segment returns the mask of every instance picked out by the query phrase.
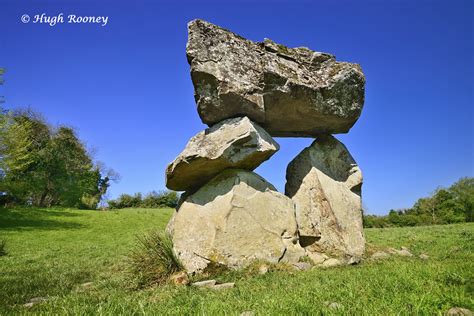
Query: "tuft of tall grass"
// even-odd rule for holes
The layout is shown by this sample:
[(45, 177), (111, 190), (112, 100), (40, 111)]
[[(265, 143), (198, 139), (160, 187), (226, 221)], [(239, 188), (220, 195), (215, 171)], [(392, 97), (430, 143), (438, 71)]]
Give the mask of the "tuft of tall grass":
[(4, 240), (0, 240), (0, 256), (5, 256), (7, 253), (5, 247), (6, 249), (6, 241)]
[(171, 236), (167, 233), (159, 230), (153, 230), (145, 234), (137, 237), (137, 243), (136, 247), (129, 257), (130, 261), (130, 271), (135, 285), (139, 288), (165, 283), (173, 273), (185, 270), (183, 266), (173, 249), (173, 244)]

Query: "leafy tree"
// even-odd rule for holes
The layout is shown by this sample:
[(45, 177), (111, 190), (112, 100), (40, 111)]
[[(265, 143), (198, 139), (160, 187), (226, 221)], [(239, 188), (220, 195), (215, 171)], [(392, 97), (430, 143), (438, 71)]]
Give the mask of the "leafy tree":
[(468, 222), (474, 222), (474, 178), (464, 177), (459, 180), (454, 184), (450, 188), (450, 192), (451, 191), (456, 201), (463, 205), (465, 220)]
[(16, 200), (22, 203), (33, 202), (28, 200), (36, 199), (37, 188), (47, 185), (42, 176), (41, 168), (42, 160), (44, 160), (45, 150), (50, 138), (49, 132), (49, 128), (40, 117), (28, 111), (22, 112), (9, 112), (2, 117), (0, 129), (0, 168), (3, 174), (2, 181), (2, 191), (6, 192), (15, 197)]
[(95, 208), (101, 199), (113, 179), (112, 172), (102, 173), (99, 165), (95, 164), (72, 128), (62, 126), (56, 129), (49, 126), (41, 116), (29, 110), (4, 113), (0, 121), (0, 169), (2, 173), (0, 190), (8, 195), (15, 203), (46, 207), (57, 205), (72, 207)]

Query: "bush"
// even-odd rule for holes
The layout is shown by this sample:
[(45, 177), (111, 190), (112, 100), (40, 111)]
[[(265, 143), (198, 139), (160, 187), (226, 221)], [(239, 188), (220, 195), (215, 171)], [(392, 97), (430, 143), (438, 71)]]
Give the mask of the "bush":
[(0, 256), (5, 256), (7, 253), (5, 247), (6, 249), (6, 244), (5, 240), (0, 240)]
[(130, 271), (135, 283), (137, 287), (141, 288), (157, 284), (165, 283), (171, 275), (184, 269), (182, 264), (179, 259), (175, 254), (173, 248), (173, 243), (170, 235), (162, 231), (154, 230), (144, 235), (137, 237), (137, 245), (135, 250), (130, 256)]
[(0, 193), (0, 207), (9, 207), (14, 206), (17, 204), (19, 204), (17, 199), (11, 195), (1, 192)]

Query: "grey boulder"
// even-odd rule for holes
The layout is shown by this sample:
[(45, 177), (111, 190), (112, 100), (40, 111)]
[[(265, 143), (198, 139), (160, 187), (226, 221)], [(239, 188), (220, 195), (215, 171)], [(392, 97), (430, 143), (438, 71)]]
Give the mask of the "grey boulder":
[(300, 243), (307, 252), (321, 253), (346, 260), (346, 262), (357, 262), (363, 255), (365, 248), (365, 240), (363, 235), (361, 197), (362, 175), (359, 168), (345, 146), (332, 136), (328, 135), (317, 139), (308, 147), (303, 150), (287, 167), (285, 192), (294, 202), (296, 206), (296, 217), (299, 229)]
[(175, 252), (188, 272), (203, 271), (210, 263), (222, 265), (232, 268), (237, 268), (245, 266), (255, 260), (261, 260), (272, 263), (282, 262), (295, 263), (304, 255), (304, 251), (298, 243), (297, 228), (294, 205), (291, 199), (280, 193), (269, 183), (253, 172), (236, 169), (228, 169), (221, 173), (194, 193), (187, 196), (176, 211), (167, 228), (172, 237)]
[(191, 67), (191, 73), (199, 115), (204, 123), (211, 125), (224, 119), (244, 115), (259, 123), (273, 136), (294, 137), (292, 136), (311, 137), (323, 134), (347, 133), (360, 116), (363, 107), (365, 78), (360, 66), (356, 64), (336, 61), (334, 55), (313, 51), (305, 47), (289, 48), (267, 39), (260, 43), (251, 41), (218, 26), (202, 20), (193, 20), (188, 25), (187, 59)]
[(235, 168), (253, 170), (279, 150), (279, 146), (266, 131), (246, 117), (239, 117), (225, 120), (199, 133), (190, 140), (185, 148), (173, 162), (168, 165), (166, 172), (166, 185), (169, 189), (179, 191), (194, 190), (211, 179), (224, 169)]

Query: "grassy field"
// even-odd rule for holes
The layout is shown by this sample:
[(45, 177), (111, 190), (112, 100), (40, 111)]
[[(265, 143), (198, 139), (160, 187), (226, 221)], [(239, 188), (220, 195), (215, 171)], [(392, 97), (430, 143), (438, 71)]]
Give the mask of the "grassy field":
[[(31, 312), (45, 314), (174, 314), (224, 314), (238, 315), (247, 310), (257, 314), (342, 314), (391, 315), (442, 314), (451, 307), (462, 307), (474, 310), (474, 224), (469, 224), (408, 228), (370, 229), (365, 231), (370, 250), (407, 246), (416, 257), (394, 257), (376, 262), (368, 260), (359, 265), (297, 272), (274, 271), (263, 275), (235, 272), (225, 273), (218, 279), (237, 283), (235, 289), (216, 291), (168, 285), (140, 290), (130, 288), (126, 271), (126, 258), (136, 243), (135, 236), (156, 227), (164, 228), (171, 213), (170, 209), (154, 210), (89, 211), (56, 209), (52, 210), (29, 209), (19, 210), (0, 209), (0, 240), (6, 240), (7, 256), (0, 256), (0, 314), (6, 314)], [(46, 297), (47, 300), (28, 309), (22, 305), (35, 297)], [(427, 261), (417, 258), (422, 252), (430, 256)], [(328, 307), (328, 302), (339, 304), (337, 309)], [(89, 288), (80, 285), (87, 282), (94, 282)]]

